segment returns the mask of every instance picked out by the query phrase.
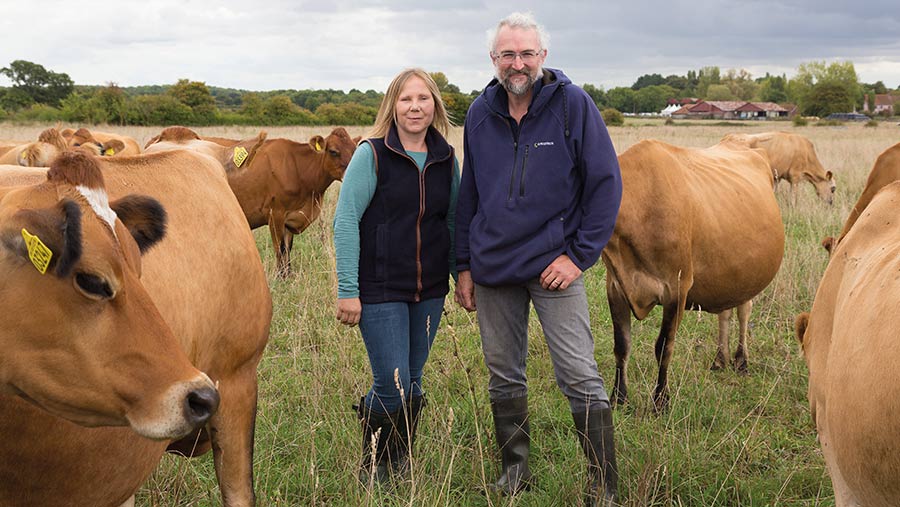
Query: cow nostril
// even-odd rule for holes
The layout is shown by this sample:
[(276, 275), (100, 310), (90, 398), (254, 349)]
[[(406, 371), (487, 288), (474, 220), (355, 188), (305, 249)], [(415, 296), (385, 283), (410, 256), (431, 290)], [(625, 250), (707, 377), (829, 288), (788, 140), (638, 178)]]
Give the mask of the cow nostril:
[(195, 425), (199, 425), (204, 423), (216, 412), (219, 402), (219, 395), (217, 391), (212, 388), (205, 387), (193, 390), (187, 395), (185, 408), (187, 419)]

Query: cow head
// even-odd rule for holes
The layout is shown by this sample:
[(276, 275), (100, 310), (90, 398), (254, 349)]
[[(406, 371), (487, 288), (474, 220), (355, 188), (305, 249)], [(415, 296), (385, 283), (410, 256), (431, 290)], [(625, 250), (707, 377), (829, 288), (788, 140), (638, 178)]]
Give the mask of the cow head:
[(809, 173), (804, 173), (804, 177), (814, 184), (818, 197), (829, 205), (833, 205), (833, 199), (836, 188), (836, 183), (831, 171), (826, 171), (824, 179), (818, 178)]
[(309, 141), (309, 146), (316, 152), (324, 157), (324, 164), (326, 171), (333, 180), (342, 180), (344, 173), (356, 148), (356, 143), (342, 126), (333, 130), (325, 139), (318, 135), (312, 137)]
[(112, 156), (123, 151), (126, 147), (124, 142), (119, 139), (110, 139), (104, 142), (97, 140), (94, 136), (92, 132), (85, 128), (81, 128), (73, 132), (72, 129), (66, 129), (61, 134), (65, 138), (69, 148), (81, 148), (93, 154), (105, 156)]
[(141, 253), (164, 236), (165, 213), (158, 203), (150, 198), (130, 196), (109, 204), (100, 170), (92, 156), (70, 151), (54, 160), (45, 182), (33, 186), (0, 188), (0, 309), (0, 391), (16, 394), (53, 414), (85, 426), (128, 425), (139, 434), (154, 439), (175, 439), (205, 423), (218, 407), (218, 393), (207, 376), (193, 368), (139, 280)]
[(66, 151), (67, 147), (64, 139), (56, 128), (48, 128), (41, 132), (38, 137), (37, 141), (28, 144), (20, 148), (16, 158), (16, 163), (21, 166), (34, 167), (45, 167), (49, 166), (52, 160), (62, 153)]

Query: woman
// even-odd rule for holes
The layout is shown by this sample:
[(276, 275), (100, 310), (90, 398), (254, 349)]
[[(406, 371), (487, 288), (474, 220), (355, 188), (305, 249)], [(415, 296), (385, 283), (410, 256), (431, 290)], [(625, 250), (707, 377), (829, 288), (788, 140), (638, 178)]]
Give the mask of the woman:
[[(453, 148), (444, 140), (451, 126), (437, 86), (431, 76), (421, 69), (406, 69), (393, 79), (385, 95), (371, 133), (357, 148), (344, 176), (334, 219), (334, 236), (338, 282), (337, 319), (349, 327), (359, 324), (373, 373), (373, 384), (357, 409), (363, 432), (363, 457), (358, 479), (367, 485), (370, 477), (383, 484), (393, 475), (405, 476), (421, 410), (425, 402), (421, 375), (439, 324), (451, 272), (455, 274), (452, 240), (456, 201), (460, 175)], [(378, 438), (373, 452), (371, 439)]]

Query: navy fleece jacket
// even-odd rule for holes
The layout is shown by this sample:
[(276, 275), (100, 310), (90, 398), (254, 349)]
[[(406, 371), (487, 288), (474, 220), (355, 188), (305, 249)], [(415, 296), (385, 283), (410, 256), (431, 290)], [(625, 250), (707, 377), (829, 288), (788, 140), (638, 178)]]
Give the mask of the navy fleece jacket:
[(535, 93), (528, 111), (517, 126), (509, 114), (506, 92), (495, 78), (469, 107), (464, 130), (464, 160), (456, 216), (456, 258), (458, 271), (470, 270), (472, 278), (479, 285), (496, 286), (523, 283), (538, 276), (558, 255), (565, 254), (584, 272), (596, 262), (613, 231), (622, 193), (622, 184), (615, 150), (598, 110), (590, 97), (558, 70), (545, 68), (542, 80), (535, 85)]

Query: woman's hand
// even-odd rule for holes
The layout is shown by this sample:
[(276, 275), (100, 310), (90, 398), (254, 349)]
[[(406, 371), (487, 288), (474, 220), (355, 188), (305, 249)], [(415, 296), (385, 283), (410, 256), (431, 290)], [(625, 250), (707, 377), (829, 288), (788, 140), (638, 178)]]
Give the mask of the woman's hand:
[(348, 298), (338, 299), (337, 302), (336, 317), (341, 323), (352, 327), (358, 324), (361, 316), (361, 303), (359, 297), (355, 298)]

